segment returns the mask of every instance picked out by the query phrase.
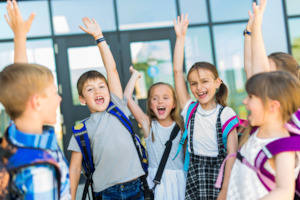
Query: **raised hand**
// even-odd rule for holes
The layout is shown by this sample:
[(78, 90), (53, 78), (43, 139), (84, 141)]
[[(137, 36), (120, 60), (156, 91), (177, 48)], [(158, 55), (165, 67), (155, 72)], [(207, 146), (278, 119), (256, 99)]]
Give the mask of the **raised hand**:
[(86, 28), (85, 28), (81, 26), (78, 27), (83, 30), (85, 32), (91, 35), (96, 39), (98, 39), (102, 37), (103, 37), (102, 31), (100, 27), (97, 22), (96, 22), (94, 18), (93, 17), (91, 21), (90, 18), (86, 17), (85, 16), (82, 20)]
[(267, 2), (267, 0), (261, 0), (259, 5), (257, 5), (254, 1), (253, 4), (253, 16), (254, 14), (253, 24), (254, 26), (258, 25), (256, 26), (261, 26), (262, 22), (263, 16)]
[(34, 13), (33, 12), (25, 22), (22, 17), (18, 6), (16, 1), (14, 0), (12, 1), (8, 0), (7, 3), (7, 7), (6, 5), (8, 15), (9, 16), (5, 15), (5, 18), (8, 24), (14, 33), (16, 37), (20, 35), (27, 37), (26, 36), (26, 35), (29, 31), (33, 21), (36, 14)]
[(177, 17), (177, 23), (175, 18), (174, 21), (173, 19), (175, 32), (177, 37), (181, 36), (185, 36), (189, 22), (188, 18), (188, 14), (187, 13), (184, 18), (184, 15), (185, 14), (180, 14), (182, 15)]
[(247, 31), (251, 32), (253, 24), (254, 17), (251, 11), (248, 11), (249, 18), (246, 28)]
[(133, 66), (130, 66), (129, 70), (133, 77), (134, 76), (138, 76), (136, 77), (141, 78), (141, 76), (140, 72), (133, 68)]

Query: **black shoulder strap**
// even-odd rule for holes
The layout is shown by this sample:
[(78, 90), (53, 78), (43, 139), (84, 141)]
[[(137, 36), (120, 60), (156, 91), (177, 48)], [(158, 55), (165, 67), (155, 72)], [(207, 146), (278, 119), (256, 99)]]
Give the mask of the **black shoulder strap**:
[(179, 125), (177, 124), (176, 124), (171, 133), (169, 140), (166, 142), (165, 146), (166, 146), (161, 160), (158, 168), (157, 172), (153, 181), (155, 184), (154, 188), (153, 189), (155, 188), (157, 184), (160, 184), (160, 182), (165, 166), (171, 150), (172, 146), (172, 142), (176, 137), (180, 129)]

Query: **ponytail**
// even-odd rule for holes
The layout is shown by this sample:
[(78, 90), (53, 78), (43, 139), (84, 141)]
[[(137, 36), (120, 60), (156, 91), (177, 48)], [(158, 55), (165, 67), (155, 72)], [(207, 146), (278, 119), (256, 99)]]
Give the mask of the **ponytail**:
[(227, 101), (228, 93), (228, 89), (226, 85), (225, 85), (223, 81), (221, 81), (221, 84), (218, 91), (216, 93), (216, 99), (217, 103), (223, 106), (223, 107), (227, 106), (226, 99)]

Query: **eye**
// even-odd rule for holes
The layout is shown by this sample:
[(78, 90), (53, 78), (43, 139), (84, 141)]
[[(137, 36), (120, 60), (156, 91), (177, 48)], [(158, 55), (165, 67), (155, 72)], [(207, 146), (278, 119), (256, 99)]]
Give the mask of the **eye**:
[(154, 97), (153, 100), (156, 101), (157, 99), (157, 97)]
[(194, 82), (193, 82), (189, 85), (193, 85), (193, 86), (198, 84)]
[(169, 97), (164, 97), (165, 100), (169, 99)]
[(100, 88), (105, 88), (105, 86), (103, 85), (101, 85)]
[(93, 88), (88, 88), (87, 90), (88, 92), (93, 90), (91, 89)]

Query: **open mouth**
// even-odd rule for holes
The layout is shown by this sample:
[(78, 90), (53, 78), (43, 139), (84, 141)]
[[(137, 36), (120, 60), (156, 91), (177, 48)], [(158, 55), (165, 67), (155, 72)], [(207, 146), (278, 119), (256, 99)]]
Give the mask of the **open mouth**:
[(165, 112), (166, 108), (164, 107), (158, 107), (158, 113), (159, 115), (163, 115)]
[(95, 100), (96, 104), (103, 104), (104, 102), (104, 98), (102, 97), (97, 97)]
[(201, 99), (203, 99), (207, 96), (208, 92), (199, 92), (201, 93), (197, 93), (198, 97)]

